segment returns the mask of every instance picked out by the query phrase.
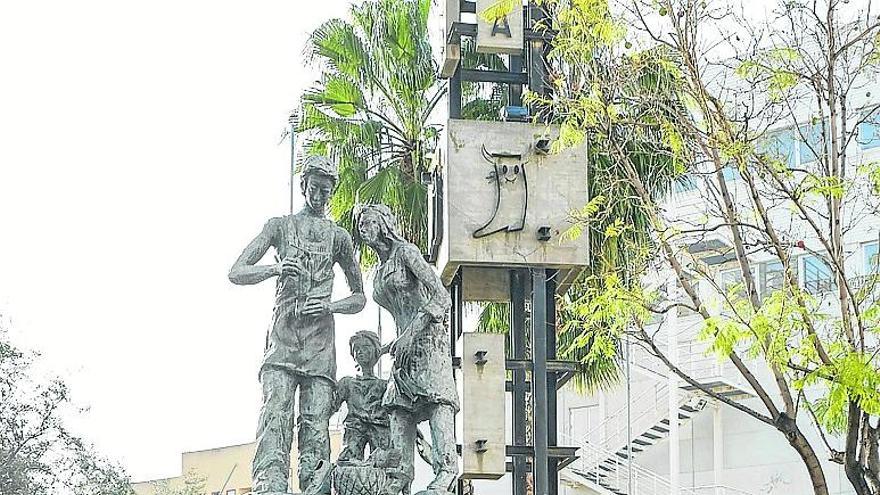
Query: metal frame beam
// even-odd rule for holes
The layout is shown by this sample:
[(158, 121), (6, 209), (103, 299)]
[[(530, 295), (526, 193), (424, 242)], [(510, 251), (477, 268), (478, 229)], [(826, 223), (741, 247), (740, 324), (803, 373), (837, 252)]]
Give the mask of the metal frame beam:
[[(509, 329), (510, 347), (510, 360), (525, 361), (526, 356), (525, 305), (526, 285), (527, 281), (524, 270), (510, 270), (510, 325)], [(515, 446), (525, 446), (527, 441), (526, 385), (526, 369), (512, 370), (512, 441)], [(514, 457), (513, 462), (512, 487), (514, 495), (525, 495), (527, 490), (526, 475), (527, 471), (526, 460), (521, 457)]]
[[(550, 495), (548, 448), (549, 437), (548, 432), (549, 425), (547, 355), (548, 350), (547, 333), (547, 271), (543, 268), (535, 268), (531, 270), (532, 280), (531, 315), (532, 339), (532, 357), (534, 361), (532, 375), (533, 391), (532, 395), (534, 460), (533, 477), (534, 495)], [(555, 396), (555, 385), (553, 391)]]

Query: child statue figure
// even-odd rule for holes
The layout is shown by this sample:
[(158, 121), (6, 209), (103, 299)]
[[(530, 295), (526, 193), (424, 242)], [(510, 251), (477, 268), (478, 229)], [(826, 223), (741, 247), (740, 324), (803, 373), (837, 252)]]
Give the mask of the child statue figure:
[(347, 403), (348, 410), (344, 423), (343, 449), (338, 458), (340, 463), (354, 463), (364, 460), (365, 448), (369, 444), (371, 456), (390, 447), (389, 414), (381, 404), (388, 382), (374, 375), (374, 369), (383, 351), (377, 333), (369, 331), (359, 331), (349, 339), (350, 352), (360, 371), (360, 375), (352, 377), (345, 377), (338, 381), (333, 400), (332, 411), (338, 410), (343, 402)]

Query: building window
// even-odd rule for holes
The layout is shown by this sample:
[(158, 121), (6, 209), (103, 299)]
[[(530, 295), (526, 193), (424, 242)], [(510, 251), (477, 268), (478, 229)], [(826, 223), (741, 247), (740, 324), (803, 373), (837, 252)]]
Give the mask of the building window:
[(862, 149), (870, 149), (880, 147), (880, 111), (875, 111), (874, 115), (867, 118), (859, 124), (859, 134), (858, 141)]
[(763, 294), (768, 295), (773, 292), (782, 289), (785, 284), (785, 275), (783, 263), (779, 261), (775, 261), (762, 264), (762, 280)]
[(722, 168), (722, 173), (725, 181), (729, 182), (737, 179), (740, 177), (739, 172), (734, 166), (729, 165)]
[(790, 128), (772, 133), (760, 147), (762, 151), (768, 154), (774, 158), (787, 164), (789, 168), (793, 168), (798, 165), (794, 134)]
[(803, 281), (805, 290), (810, 293), (815, 295), (834, 290), (836, 286), (833, 272), (831, 268), (824, 259), (814, 255), (803, 256)]
[(758, 149), (787, 164), (788, 168), (804, 167), (806, 165), (817, 161), (824, 153), (825, 140), (823, 136), (823, 124), (821, 121), (814, 124), (801, 125), (797, 129), (791, 128), (772, 132)]
[(878, 267), (880, 267), (880, 252), (878, 252), (878, 247), (880, 247), (880, 243), (876, 242), (872, 242), (863, 245), (864, 267), (864, 274), (869, 275), (879, 273)]
[(676, 179), (674, 183), (674, 191), (677, 193), (682, 193), (694, 190), (698, 187), (695, 178), (689, 174), (685, 174)]
[(798, 138), (799, 146), (799, 164), (803, 164), (817, 161), (819, 156), (824, 154), (823, 124), (821, 122), (814, 124), (801, 126)]

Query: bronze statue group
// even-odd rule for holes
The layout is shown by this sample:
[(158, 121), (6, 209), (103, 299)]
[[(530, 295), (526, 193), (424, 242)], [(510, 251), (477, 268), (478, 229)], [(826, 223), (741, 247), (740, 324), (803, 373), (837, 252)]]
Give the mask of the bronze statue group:
[[(324, 215), (338, 179), (335, 165), (324, 157), (312, 156), (305, 158), (300, 177), (306, 207), (294, 214), (270, 219), (235, 262), (228, 276), (234, 284), (249, 285), (276, 278), (276, 299), (260, 377), (263, 390), (263, 402), (257, 432), (257, 446), (252, 468), (255, 495), (284, 495), (289, 493), (290, 453), (296, 424), (299, 484), (304, 494), (329, 495), (332, 484), (346, 495), (373, 493), (385, 495), (410, 494), (414, 471), (416, 443), (422, 456), (430, 460), (435, 477), (422, 494), (446, 495), (457, 476), (457, 460), (453, 419), (459, 409), (448, 339), (444, 321), (451, 304), (449, 294), (418, 249), (399, 234), (394, 215), (386, 205), (361, 205), (356, 213), (354, 234), (361, 244), (374, 251), (380, 262), (373, 284), (373, 300), (393, 316), (398, 332), (395, 341), (384, 347), (374, 332), (358, 331), (348, 343), (361, 374), (336, 381), (334, 313), (352, 314), (363, 310), (366, 300), (352, 236)], [(330, 463), (329, 418), (344, 402), (347, 406), (342, 450), (335, 465)], [(341, 267), (352, 294), (335, 302), (331, 300), (335, 264)], [(374, 368), (383, 352), (389, 352), (394, 360), (388, 381), (374, 375)], [(429, 446), (416, 427), (422, 421), (429, 421), (432, 442)], [(275, 252), (275, 264), (258, 264), (271, 246)], [(298, 409), (294, 404), (297, 389)]]

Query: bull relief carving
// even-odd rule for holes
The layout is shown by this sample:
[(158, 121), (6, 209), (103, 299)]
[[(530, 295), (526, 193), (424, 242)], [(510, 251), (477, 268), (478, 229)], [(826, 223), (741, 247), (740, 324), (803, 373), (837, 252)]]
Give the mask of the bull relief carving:
[(482, 157), (492, 165), (492, 169), (486, 179), (494, 185), (495, 199), (493, 211), (490, 219), (472, 234), (474, 238), (480, 238), (501, 232), (518, 232), (524, 229), (526, 215), (528, 207), (528, 184), (526, 170), (526, 165), (531, 154), (531, 147), (525, 152), (519, 153), (504, 151), (489, 151), (484, 145), (481, 149)]

